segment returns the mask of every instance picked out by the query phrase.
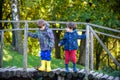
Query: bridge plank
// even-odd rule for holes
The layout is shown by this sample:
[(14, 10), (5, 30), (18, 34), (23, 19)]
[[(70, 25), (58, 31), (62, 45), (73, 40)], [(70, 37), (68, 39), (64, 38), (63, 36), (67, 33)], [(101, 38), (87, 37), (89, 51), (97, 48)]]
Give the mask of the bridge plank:
[(98, 80), (98, 78), (96, 76), (100, 73), (96, 72), (92, 71), (94, 72), (92, 72), (93, 78), (92, 80)]
[[(4, 75), (3, 76), (6, 76), (6, 78), (12, 77), (11, 76), (15, 76), (15, 74), (13, 72), (14, 69), (17, 69), (17, 67), (16, 66), (11, 67), (6, 70)], [(6, 75), (7, 75), (7, 76)]]
[(99, 79), (103, 76), (103, 73), (100, 73), (96, 75), (96, 78)]
[(85, 70), (83, 69), (78, 72), (78, 77), (82, 80), (85, 76)]
[(91, 80), (92, 80), (94, 76), (93, 75), (94, 71), (90, 71), (90, 73), (88, 75), (88, 79)]
[(93, 75), (93, 76), (97, 76), (99, 73), (98, 72), (94, 72)]
[(109, 80), (113, 80), (115, 78), (113, 76), (109, 76), (108, 79)]
[[(9, 79), (9, 78), (17, 76), (15, 77), (20, 78), (20, 77), (25, 78), (33, 78), (37, 77), (41, 78), (44, 77), (42, 78), (53, 80), (54, 76), (55, 78), (56, 76), (57, 80), (83, 80), (85, 76), (85, 71), (84, 69), (80, 70), (79, 69), (77, 73), (74, 73), (71, 69), (70, 71), (72, 72), (66, 73), (64, 68), (62, 69), (60, 68), (54, 69), (50, 72), (45, 72), (39, 71), (34, 68), (27, 68), (26, 72), (25, 70), (24, 72), (23, 68), (18, 68), (14, 66), (15, 67), (0, 68), (0, 80), (1, 80), (1, 78)], [(120, 78), (118, 77), (114, 78), (113, 76), (109, 76), (106, 74), (104, 75), (103, 73), (93, 72), (95, 71), (90, 71), (89, 76), (88, 74), (88, 79), (91, 80), (120, 80)]]
[(104, 75), (99, 79), (102, 80), (108, 80), (108, 77), (110, 77), (106, 74)]
[(120, 80), (119, 76), (118, 78), (117, 76), (114, 80)]

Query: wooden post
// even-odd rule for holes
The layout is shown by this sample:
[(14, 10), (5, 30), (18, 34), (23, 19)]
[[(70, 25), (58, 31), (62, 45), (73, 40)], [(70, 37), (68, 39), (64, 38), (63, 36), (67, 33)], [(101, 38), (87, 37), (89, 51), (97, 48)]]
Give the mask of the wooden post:
[(27, 68), (27, 43), (28, 31), (28, 24), (29, 23), (25, 22), (24, 35), (24, 48), (23, 59), (24, 57), (23, 62), (23, 70), (25, 70), (26, 72)]
[(94, 68), (94, 61), (93, 58), (94, 60), (93, 55), (93, 49), (94, 51), (93, 46), (94, 48), (93, 43), (93, 34), (91, 30), (90, 32), (90, 47), (89, 45), (90, 51), (90, 70), (93, 70)]
[(85, 80), (88, 80), (89, 68), (89, 25), (86, 25), (86, 52), (85, 65), (85, 72), (86, 72), (85, 76)]
[(0, 32), (1, 36), (0, 34), (1, 38), (0, 47), (0, 69), (2, 67), (3, 61), (3, 51), (4, 39), (4, 31), (2, 31)]

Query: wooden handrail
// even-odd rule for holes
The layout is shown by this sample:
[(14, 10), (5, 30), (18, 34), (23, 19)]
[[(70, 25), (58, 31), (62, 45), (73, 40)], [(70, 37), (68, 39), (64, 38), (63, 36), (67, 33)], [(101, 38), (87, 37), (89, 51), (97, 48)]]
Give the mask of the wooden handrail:
[(92, 32), (96, 38), (99, 42), (100, 44), (104, 49), (110, 57), (114, 62), (115, 64), (116, 62), (116, 66), (117, 64), (120, 68), (120, 63), (113, 57), (107, 48), (100, 39), (95, 32), (91, 27), (89, 27)]
[[(89, 70), (89, 56), (91, 54), (88, 53), (91, 53), (92, 56), (93, 54), (93, 42), (92, 42), (89, 44), (89, 40), (92, 41), (91, 40), (94, 41), (92, 40), (94, 39), (90, 38), (89, 34), (90, 30), (92, 33), (90, 33), (91, 37), (93, 33), (94, 37), (95, 36), (100, 43), (103, 48), (104, 48), (107, 53), (116, 64), (120, 67), (120, 63), (114, 58), (106, 47), (97, 35), (96, 33), (97, 33), (108, 36), (113, 37), (119, 39), (120, 39), (120, 37), (118, 36), (116, 36), (109, 34), (106, 33), (95, 31), (91, 28), (94, 27), (105, 29), (111, 31), (120, 33), (120, 30), (118, 30), (106, 27), (93, 24), (81, 22), (73, 22), (73, 23), (85, 25), (86, 26), (86, 30), (79, 30), (82, 31), (86, 31), (86, 59), (85, 63), (86, 69), (86, 78), (88, 78)], [(27, 68), (27, 43), (28, 45), (27, 41), (28, 33), (27, 35), (29, 29), (30, 30), (38, 30), (38, 28), (28, 28), (28, 23), (35, 22), (37, 22), (37, 20), (30, 20), (32, 21), (28, 20), (13, 21), (1, 20), (0, 21), (1, 22), (14, 22), (12, 23), (16, 22), (25, 23), (25, 27), (24, 28), (14, 29), (6, 29), (0, 30), (4, 35), (4, 31), (10, 31), (23, 30), (24, 32), (24, 53), (23, 57), (24, 56), (23, 64), (23, 68), (26, 72)], [(50, 23), (56, 23), (65, 24), (68, 22), (58, 21), (47, 21)], [(56, 28), (50, 28), (53, 30), (64, 30), (66, 29)], [(92, 70), (93, 68), (93, 62), (90, 64), (91, 68)], [(89, 51), (90, 47), (89, 49), (89, 46), (92, 46), (91, 48), (92, 50)], [(93, 59), (92, 57), (91, 60)]]

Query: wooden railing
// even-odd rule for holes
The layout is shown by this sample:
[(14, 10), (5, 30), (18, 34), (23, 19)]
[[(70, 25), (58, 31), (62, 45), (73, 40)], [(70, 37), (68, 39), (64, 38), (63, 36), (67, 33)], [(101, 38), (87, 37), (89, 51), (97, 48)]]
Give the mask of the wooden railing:
[[(86, 80), (87, 80), (88, 76), (88, 74), (91, 72), (89, 71), (95, 69), (92, 67), (94, 67), (93, 64), (94, 63), (93, 60), (94, 62), (93, 57), (93, 36), (97, 37), (96, 38), (107, 53), (114, 62), (114, 63), (120, 67), (120, 63), (113, 57), (107, 48), (100, 39), (97, 35), (96, 33), (108, 36), (115, 38), (120, 39), (120, 37), (118, 36), (113, 35), (101, 32), (95, 31), (94, 32), (93, 27), (99, 28), (115, 32), (120, 33), (120, 30), (118, 30), (106, 27), (93, 24), (81, 22), (72, 22), (80, 25), (86, 25), (86, 30), (83, 31), (86, 31), (86, 55), (85, 62)], [(19, 22), (20, 23), (25, 23), (25, 24), (24, 28), (14, 29), (6, 29), (0, 30), (1, 40), (0, 53), (1, 51), (0, 58), (1, 60), (0, 61), (1, 65), (0, 66), (2, 66), (2, 62), (3, 46), (4, 43), (3, 42), (4, 37), (3, 34), (4, 36), (4, 31), (13, 31), (20, 30), (24, 30), (24, 49), (23, 54), (24, 52), (23, 58), (24, 56), (23, 65), (24, 63), (23, 68), (23, 70), (26, 71), (27, 69), (27, 43), (28, 45), (27, 40), (27, 36), (28, 30), (37, 30), (37, 28), (29, 28), (28, 22), (29, 23), (35, 23), (38, 21), (36, 20), (29, 21), (27, 20), (13, 21), (9, 21), (3, 20), (1, 21), (0, 19), (0, 22), (8, 22), (15, 23)], [(47, 21), (52, 24), (54, 23), (65, 24), (68, 22), (56, 21)], [(65, 29), (56, 28), (52, 28), (52, 30), (63, 30)], [(91, 62), (92, 63), (89, 63), (89, 59)], [(90, 58), (89, 56), (90, 54)], [(89, 69), (90, 66), (90, 70)]]

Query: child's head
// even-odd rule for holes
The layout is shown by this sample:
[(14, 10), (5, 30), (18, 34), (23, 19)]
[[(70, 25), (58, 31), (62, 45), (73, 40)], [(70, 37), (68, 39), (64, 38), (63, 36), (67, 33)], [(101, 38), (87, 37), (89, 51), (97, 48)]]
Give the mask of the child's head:
[(67, 28), (74, 30), (76, 29), (76, 24), (72, 23), (73, 22), (68, 22), (66, 25)]
[(43, 20), (38, 20), (37, 23), (38, 28), (40, 28), (40, 30), (44, 30), (46, 25), (46, 22)]

